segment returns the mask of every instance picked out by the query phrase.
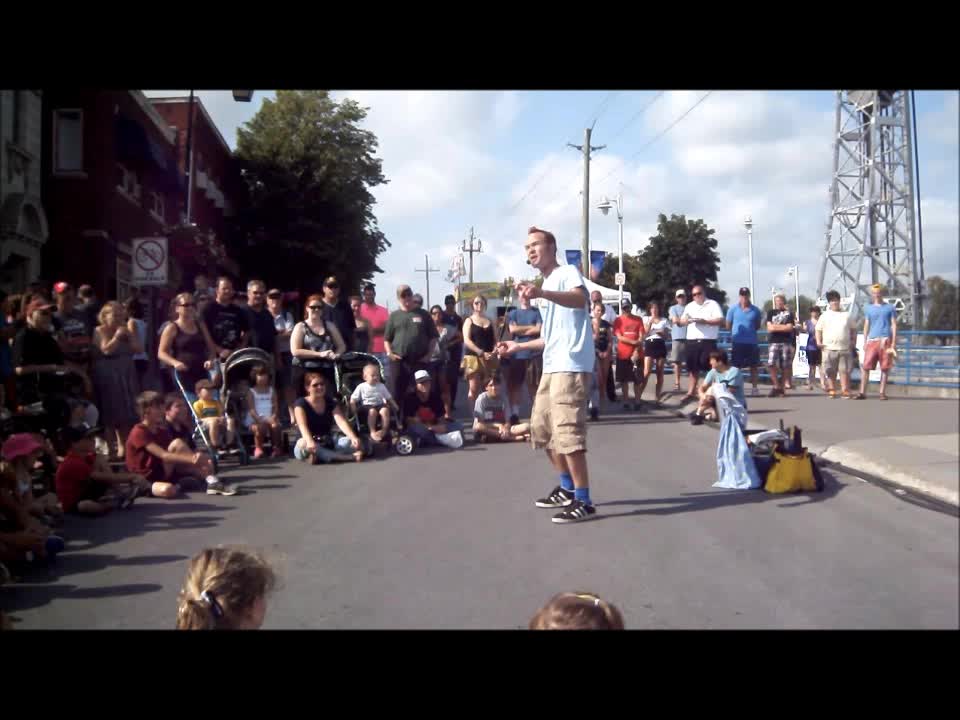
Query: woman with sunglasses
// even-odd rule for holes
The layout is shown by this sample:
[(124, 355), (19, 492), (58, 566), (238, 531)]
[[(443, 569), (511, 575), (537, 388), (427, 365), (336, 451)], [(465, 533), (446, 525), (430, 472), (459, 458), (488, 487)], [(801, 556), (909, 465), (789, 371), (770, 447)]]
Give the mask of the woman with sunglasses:
[(197, 400), (194, 389), (198, 381), (209, 379), (208, 369), (213, 367), (216, 356), (216, 347), (205, 324), (200, 322), (196, 303), (192, 293), (184, 292), (176, 296), (173, 305), (176, 316), (166, 327), (161, 335), (157, 355), (162, 364), (176, 370), (186, 395), (191, 404)]
[[(294, 405), (296, 425), (301, 435), (294, 446), (294, 456), (299, 460), (308, 461), (313, 465), (338, 461), (362, 461), (363, 455), (360, 439), (343, 414), (340, 407), (328, 394), (327, 380), (320, 372), (308, 371), (303, 376), (303, 385), (307, 396), (298, 398)], [(344, 434), (334, 440), (333, 435), (334, 425)]]
[(487, 379), (495, 373), (499, 366), (498, 357), (494, 351), (496, 344), (494, 324), (485, 314), (488, 300), (482, 295), (477, 295), (472, 302), (473, 313), (464, 322), (462, 331), (465, 349), (462, 364), (464, 376), (468, 383), (468, 400), (472, 405), (484, 390)]
[(331, 389), (334, 384), (334, 361), (347, 350), (339, 328), (332, 322), (324, 320), (324, 302), (322, 296), (314, 294), (308, 297), (305, 304), (305, 320), (295, 326), (291, 335), (290, 343), (292, 358), (291, 382), (299, 397), (304, 397), (305, 390), (304, 379), (307, 372), (318, 372), (327, 380)]
[(452, 418), (451, 396), (449, 382), (449, 374), (446, 366), (450, 362), (449, 343), (454, 334), (454, 328), (445, 324), (444, 311), (439, 305), (434, 305), (430, 310), (430, 314), (439, 335), (437, 344), (431, 355), (428, 370), (433, 378), (437, 381), (440, 391), (446, 418)]

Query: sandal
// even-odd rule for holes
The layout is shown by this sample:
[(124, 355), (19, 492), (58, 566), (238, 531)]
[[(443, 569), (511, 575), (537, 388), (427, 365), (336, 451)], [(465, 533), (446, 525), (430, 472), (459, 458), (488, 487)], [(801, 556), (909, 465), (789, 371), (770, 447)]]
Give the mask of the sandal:
[(855, 397), (854, 399), (859, 400), (865, 400), (867, 396), (863, 393), (858, 393)]
[(884, 401), (888, 400), (888, 396), (884, 393), (882, 393), (879, 395), (879, 399), (882, 401)]

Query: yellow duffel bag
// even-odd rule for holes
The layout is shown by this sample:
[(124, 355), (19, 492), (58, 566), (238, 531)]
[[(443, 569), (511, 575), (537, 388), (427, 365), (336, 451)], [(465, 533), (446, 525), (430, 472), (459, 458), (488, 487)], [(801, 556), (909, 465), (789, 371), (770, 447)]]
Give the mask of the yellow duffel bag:
[(823, 482), (821, 474), (815, 464), (813, 456), (804, 448), (802, 454), (786, 454), (779, 451), (773, 451), (773, 463), (767, 474), (764, 489), (770, 493), (810, 492), (823, 490)]

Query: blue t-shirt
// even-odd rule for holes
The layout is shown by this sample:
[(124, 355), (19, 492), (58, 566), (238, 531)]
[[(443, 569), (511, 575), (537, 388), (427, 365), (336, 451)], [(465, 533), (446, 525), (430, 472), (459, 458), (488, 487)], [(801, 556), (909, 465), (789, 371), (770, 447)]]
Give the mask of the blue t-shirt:
[(711, 369), (707, 374), (704, 383), (712, 383), (716, 382), (726, 384), (731, 393), (737, 398), (738, 402), (746, 408), (747, 404), (744, 393), (743, 384), (743, 377), (739, 368), (735, 367), (730, 367), (725, 373), (718, 373), (715, 369)]
[(577, 267), (570, 265), (560, 265), (553, 270), (543, 283), (542, 290), (563, 292), (583, 287), (584, 299), (583, 306), (579, 308), (568, 308), (549, 301), (543, 301), (541, 313), (543, 320), (541, 334), (545, 343), (543, 354), (543, 374), (563, 372), (579, 373), (584, 372), (592, 373), (595, 365), (595, 354), (590, 316), (588, 311), (589, 301), (583, 278)]
[(752, 304), (745, 310), (738, 303), (728, 309), (726, 320), (731, 326), (731, 342), (741, 344), (758, 344), (757, 330), (760, 325), (762, 316), (760, 309)]
[[(512, 324), (530, 326), (542, 324), (542, 317), (539, 310), (535, 308), (524, 309), (513, 309), (508, 312), (508, 325)], [(534, 353), (529, 350), (518, 350), (513, 357), (520, 359), (529, 359)], [(537, 339), (540, 336), (517, 336), (513, 339), (518, 342), (526, 342)]]
[(687, 327), (682, 325), (679, 325), (677, 321), (682, 317), (685, 305), (681, 304), (673, 305), (669, 310), (669, 318), (672, 324), (671, 331), (671, 336), (672, 340), (685, 340)]
[(896, 314), (895, 308), (890, 304), (884, 303), (879, 305), (874, 304), (867, 305), (864, 310), (865, 317), (869, 322), (869, 330), (867, 340), (881, 338), (887, 338), (892, 337), (891, 318), (895, 318)]

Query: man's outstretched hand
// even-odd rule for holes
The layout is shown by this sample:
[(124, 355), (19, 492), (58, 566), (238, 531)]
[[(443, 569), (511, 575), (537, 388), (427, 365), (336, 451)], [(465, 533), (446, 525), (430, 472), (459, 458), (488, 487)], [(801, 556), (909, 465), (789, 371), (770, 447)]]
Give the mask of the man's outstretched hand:
[(518, 343), (514, 341), (502, 341), (496, 344), (496, 352), (501, 357), (508, 357), (517, 351), (518, 347)]
[(524, 298), (530, 300), (538, 298), (543, 296), (542, 289), (533, 283), (529, 282), (520, 282), (516, 284), (515, 288), (519, 298)]

